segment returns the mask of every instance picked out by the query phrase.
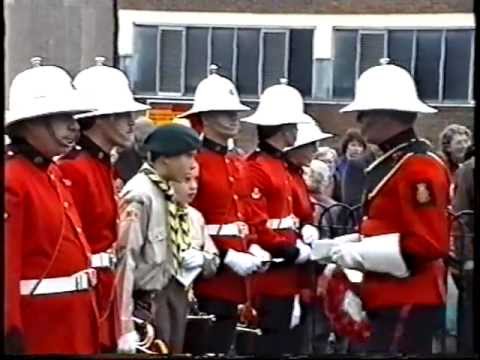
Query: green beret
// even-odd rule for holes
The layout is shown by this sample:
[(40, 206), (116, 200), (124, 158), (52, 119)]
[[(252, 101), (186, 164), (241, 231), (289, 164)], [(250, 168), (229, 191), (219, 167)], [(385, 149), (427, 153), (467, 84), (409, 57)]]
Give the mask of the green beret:
[(157, 128), (148, 135), (144, 142), (145, 149), (154, 153), (157, 155), (170, 157), (185, 154), (200, 148), (201, 142), (197, 133), (189, 127), (178, 124), (168, 124)]

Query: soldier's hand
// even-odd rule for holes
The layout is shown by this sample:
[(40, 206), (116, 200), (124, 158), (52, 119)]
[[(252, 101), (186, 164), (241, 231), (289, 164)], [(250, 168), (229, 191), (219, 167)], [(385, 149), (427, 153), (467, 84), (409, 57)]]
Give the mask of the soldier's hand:
[(262, 261), (254, 255), (247, 253), (237, 251), (230, 249), (227, 253), (224, 259), (224, 263), (229, 267), (235, 272), (241, 276), (246, 276), (251, 274), (259, 270), (262, 266)]
[(311, 244), (314, 241), (319, 239), (319, 232), (317, 228), (309, 224), (307, 224), (302, 227), (301, 232), (303, 242), (307, 244)]
[(257, 244), (253, 244), (249, 246), (248, 252), (260, 259), (264, 265), (261, 266), (258, 270), (258, 272), (262, 272), (262, 273), (268, 270), (272, 257), (270, 253), (266, 251)]
[(125, 334), (121, 336), (118, 340), (117, 347), (117, 351), (121, 353), (135, 353), (136, 351), (136, 347), (139, 341), (139, 337), (136, 331), (132, 331), (130, 332)]
[(302, 240), (298, 239), (297, 238), (296, 246), (299, 251), (299, 253), (297, 259), (295, 260), (295, 264), (301, 264), (306, 262), (310, 260), (311, 254), (311, 247), (303, 242)]

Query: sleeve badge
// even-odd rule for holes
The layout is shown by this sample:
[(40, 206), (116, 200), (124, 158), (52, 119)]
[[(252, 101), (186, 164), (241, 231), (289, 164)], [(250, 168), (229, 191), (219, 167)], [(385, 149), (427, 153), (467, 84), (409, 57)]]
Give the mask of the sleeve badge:
[(255, 187), (252, 192), (251, 195), (252, 199), (256, 200), (260, 199), (260, 198), (262, 195), (260, 191), (257, 187)]
[(434, 195), (428, 183), (419, 183), (417, 184), (416, 185), (416, 200), (418, 204), (418, 205), (423, 206), (434, 205)]

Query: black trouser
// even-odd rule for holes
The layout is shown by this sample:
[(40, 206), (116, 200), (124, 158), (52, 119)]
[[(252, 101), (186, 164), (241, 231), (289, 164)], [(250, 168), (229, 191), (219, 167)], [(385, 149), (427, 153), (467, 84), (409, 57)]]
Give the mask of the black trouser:
[(262, 335), (258, 338), (255, 355), (258, 356), (272, 356), (286, 354), (292, 354), (298, 351), (299, 347), (297, 343), (298, 338), (290, 328), (290, 324), (294, 297), (284, 298), (273, 298), (265, 297), (260, 300), (260, 305), (258, 309), (259, 319), (259, 327), (262, 331)]
[(406, 316), (402, 319), (402, 309), (393, 309), (368, 312), (368, 317), (372, 327), (372, 334), (368, 341), (364, 344), (351, 344), (350, 350), (355, 353), (375, 352), (380, 353), (432, 354), (432, 345), (433, 339), (438, 332), (443, 326), (442, 322), (444, 318), (445, 307), (428, 307), (412, 306)]
[(216, 319), (210, 328), (208, 340), (208, 353), (224, 354), (228, 353), (233, 343), (238, 316), (237, 306), (238, 305), (230, 302), (197, 298), (199, 310), (206, 313), (215, 315)]
[(473, 322), (474, 318), (473, 307), (473, 271), (464, 271), (463, 278), (459, 291), (457, 316), (458, 318), (457, 322), (458, 334), (458, 352), (464, 354), (470, 354), (474, 352), (473, 343)]

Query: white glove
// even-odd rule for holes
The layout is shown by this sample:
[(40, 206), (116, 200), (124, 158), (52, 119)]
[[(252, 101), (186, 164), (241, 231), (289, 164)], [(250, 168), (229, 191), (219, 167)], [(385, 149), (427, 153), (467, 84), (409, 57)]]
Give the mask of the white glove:
[(300, 323), (301, 315), (300, 297), (297, 293), (294, 298), (293, 307), (290, 322), (290, 329), (292, 329), (298, 325)]
[(137, 344), (139, 341), (139, 337), (136, 331), (132, 331), (123, 335), (118, 339), (117, 346), (117, 351), (121, 353), (135, 353)]
[[(272, 258), (270, 253), (266, 251), (257, 244), (253, 244), (249, 246), (248, 252), (252, 254), (258, 258), (263, 262), (265, 261), (267, 262), (271, 260)], [(270, 264), (268, 263), (267, 263), (257, 270), (262, 273), (268, 270)]]
[(241, 276), (246, 276), (251, 274), (256, 271), (262, 267), (261, 259), (253, 255), (248, 253), (240, 252), (230, 249), (227, 253), (224, 259), (224, 263), (228, 266), (235, 272)]
[(189, 249), (183, 252), (181, 256), (182, 260), (182, 267), (186, 269), (189, 269), (202, 266), (204, 264), (205, 258), (203, 252), (199, 250), (193, 248), (189, 248)]
[(310, 244), (314, 241), (319, 239), (319, 232), (317, 228), (309, 224), (302, 226), (301, 233), (304, 244)]
[(362, 236), (358, 233), (350, 233), (352, 234), (348, 234), (336, 237), (333, 239), (332, 240), (339, 244), (344, 243), (354, 242), (358, 242), (362, 240)]
[(363, 269), (363, 264), (359, 249), (359, 243), (355, 242), (349, 242), (337, 245), (332, 248), (330, 254), (332, 261), (341, 266), (345, 268)]
[(297, 238), (296, 246), (299, 250), (299, 254), (296, 260), (295, 259), (295, 264), (300, 264), (304, 263), (309, 260), (310, 260), (311, 254), (311, 248), (301, 240)]

